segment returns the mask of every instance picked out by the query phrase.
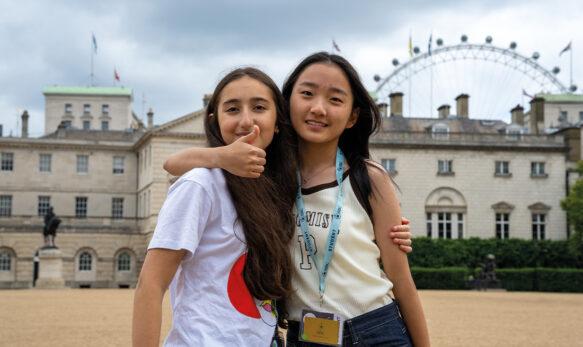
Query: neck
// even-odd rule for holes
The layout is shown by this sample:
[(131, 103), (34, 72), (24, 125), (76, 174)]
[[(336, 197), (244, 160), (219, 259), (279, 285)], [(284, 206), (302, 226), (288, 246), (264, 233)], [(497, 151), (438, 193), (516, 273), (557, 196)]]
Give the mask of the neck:
[(335, 167), (336, 154), (338, 143), (336, 140), (334, 143), (318, 144), (307, 143), (300, 140), (298, 144), (300, 164), (301, 172), (303, 176), (309, 176), (328, 167)]

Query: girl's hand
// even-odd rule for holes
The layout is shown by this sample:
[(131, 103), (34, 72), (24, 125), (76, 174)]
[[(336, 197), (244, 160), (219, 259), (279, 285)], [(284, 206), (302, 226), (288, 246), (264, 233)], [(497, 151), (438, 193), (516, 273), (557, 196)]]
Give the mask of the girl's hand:
[(220, 164), (217, 166), (222, 168), (234, 175), (250, 178), (258, 178), (264, 170), (264, 166), (266, 163), (266, 154), (264, 150), (253, 145), (253, 143), (259, 135), (259, 127), (255, 125), (252, 133), (241, 137), (231, 144), (220, 148), (221, 150), (221, 154), (218, 159)]
[(410, 227), (409, 225), (410, 221), (403, 217), (401, 219), (402, 225), (393, 226), (391, 231), (388, 236), (393, 239), (393, 243), (397, 244), (402, 251), (406, 253), (412, 253), (412, 235), (410, 232)]

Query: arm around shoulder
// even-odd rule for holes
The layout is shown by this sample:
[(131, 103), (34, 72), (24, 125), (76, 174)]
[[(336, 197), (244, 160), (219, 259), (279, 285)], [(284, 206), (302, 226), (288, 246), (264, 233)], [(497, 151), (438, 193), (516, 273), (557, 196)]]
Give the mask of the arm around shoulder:
[(391, 226), (400, 224), (401, 220), (399, 203), (395, 189), (391, 179), (385, 171), (375, 166), (379, 164), (371, 164), (368, 170), (374, 192), (369, 199), (371, 204), (374, 229), (376, 241), (381, 253), (381, 259), (387, 276), (393, 284), (393, 292), (396, 298), (413, 342), (414, 346), (430, 346), (429, 335), (421, 303), (414, 283), (412, 279), (406, 255), (387, 237), (386, 232)]

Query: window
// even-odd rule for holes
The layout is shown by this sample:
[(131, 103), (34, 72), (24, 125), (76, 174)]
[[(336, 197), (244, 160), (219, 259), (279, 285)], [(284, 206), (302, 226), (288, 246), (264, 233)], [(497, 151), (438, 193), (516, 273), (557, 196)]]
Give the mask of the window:
[(438, 174), (453, 174), (453, 161), (451, 160), (438, 160)]
[(4, 251), (3, 251), (1, 252), (0, 253), (0, 271), (11, 271), (11, 256), (8, 252)]
[(583, 122), (583, 111), (579, 111), (579, 122)]
[(69, 120), (65, 120), (64, 122), (66, 129), (72, 129), (72, 122)]
[(80, 254), (79, 259), (79, 271), (91, 271), (92, 269), (92, 256), (89, 252), (84, 252)]
[(48, 212), (50, 205), (50, 196), (38, 196), (38, 216), (45, 216)]
[(77, 173), (88, 173), (88, 156), (86, 155), (77, 155), (77, 159), (76, 163)]
[(71, 115), (72, 113), (72, 104), (65, 104), (65, 114), (67, 115)]
[(449, 127), (445, 124), (435, 124), (432, 128), (432, 137), (435, 139), (448, 139), (449, 137)]
[(75, 210), (75, 216), (78, 217), (86, 217), (87, 215), (87, 202), (88, 198), (86, 197), (76, 197)]
[(51, 154), (40, 154), (39, 157), (39, 171), (42, 172), (51, 172)]
[(531, 165), (531, 176), (546, 176), (545, 167), (545, 163), (543, 162), (532, 162)]
[(507, 161), (495, 161), (495, 175), (510, 175), (509, 168), (509, 162)]
[(452, 232), (451, 213), (438, 213), (438, 237), (440, 238), (444, 238), (451, 239), (452, 237)]
[(86, 120), (84, 120), (83, 123), (83, 130), (90, 130), (90, 121)]
[(84, 104), (83, 109), (83, 113), (86, 115), (90, 114), (90, 110), (91, 110), (90, 104)]
[(109, 122), (107, 121), (102, 121), (101, 123), (101, 127), (102, 131), (108, 131), (109, 129)]
[(545, 214), (537, 213), (533, 213), (532, 216), (532, 234), (533, 240), (541, 240), (545, 239), (546, 220), (546, 216)]
[(105, 115), (109, 115), (109, 105), (107, 104), (103, 104), (102, 107), (102, 114)]
[(509, 214), (507, 213), (496, 213), (496, 237), (500, 239), (508, 239), (509, 237)]
[(118, 260), (118, 271), (130, 271), (131, 267), (131, 257), (129, 253), (124, 252), (119, 255)]
[(381, 165), (390, 173), (395, 173), (397, 172), (396, 167), (396, 159), (381, 159)]
[(562, 122), (566, 122), (568, 120), (568, 116), (567, 111), (560, 111), (559, 121)]
[(12, 196), (10, 195), (0, 195), (0, 216), (11, 216), (12, 200)]
[(432, 213), (426, 213), (426, 221), (427, 237), (431, 238), (432, 236)]
[(119, 218), (123, 217), (123, 203), (124, 199), (122, 198), (112, 198), (112, 218)]
[(458, 238), (460, 239), (464, 238), (464, 215), (463, 213), (459, 213), (457, 214), (458, 220)]
[(2, 153), (1, 156), (1, 171), (13, 171), (13, 153)]
[(116, 156), (117, 157), (113, 157), (113, 173), (116, 174), (123, 174), (124, 172), (124, 157), (120, 157)]

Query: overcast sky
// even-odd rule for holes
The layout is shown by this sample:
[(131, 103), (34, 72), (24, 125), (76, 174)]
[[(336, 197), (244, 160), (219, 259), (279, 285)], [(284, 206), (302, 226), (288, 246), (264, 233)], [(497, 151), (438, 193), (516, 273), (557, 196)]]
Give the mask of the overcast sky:
[[(138, 1), (18, 0), (0, 0), (0, 122), (4, 127), (4, 136), (21, 134), (17, 124), (17, 108), (29, 110), (30, 117), (29, 134), (40, 137), (44, 130), (44, 104), (43, 87), (48, 85), (85, 86), (90, 84), (91, 36), (95, 34), (98, 47), (94, 60), (95, 85), (113, 86), (113, 69), (117, 70), (123, 86), (133, 88), (133, 109), (140, 118), (150, 106), (155, 114), (155, 124), (161, 124), (201, 108), (203, 94), (211, 92), (220, 77), (235, 66), (250, 65), (265, 70), (280, 86), (291, 69), (306, 55), (319, 50), (331, 51), (333, 38), (341, 50), (341, 54), (354, 64), (368, 89), (375, 90), (377, 83), (372, 79), (376, 73), (385, 78), (393, 71), (392, 58), (404, 63), (409, 59), (408, 42), (410, 34), (414, 45), (427, 52), (428, 37), (442, 38), (446, 45), (458, 44), (462, 34), (467, 34), (469, 43), (483, 43), (486, 36), (491, 35), (495, 46), (506, 48), (514, 40), (517, 44), (516, 52), (529, 58), (534, 51), (540, 52), (539, 64), (550, 71), (555, 65), (562, 69), (557, 78), (568, 87), (570, 51), (559, 57), (559, 52), (572, 40), (573, 81), (583, 86), (583, 67), (575, 62), (583, 57), (583, 2), (576, 0), (439, 1), (425, 0), (396, 3), (392, 1), (355, 1), (301, 0), (281, 2), (264, 0), (233, 1)], [(405, 114), (423, 117), (436, 116), (435, 108), (444, 103), (455, 105), (454, 96), (463, 92), (470, 93), (470, 116), (507, 119), (509, 108), (522, 102), (528, 110), (528, 100), (521, 96), (523, 87), (530, 94), (538, 92), (536, 85), (521, 74), (514, 76), (503, 65), (481, 62), (450, 63), (435, 69), (432, 93), (429, 78), (421, 76), (400, 88), (405, 94)], [(473, 86), (480, 86), (481, 92), (468, 87), (456, 87), (455, 80), (471, 80)], [(516, 82), (504, 81), (497, 74)], [(409, 93), (413, 99), (409, 108)]]

